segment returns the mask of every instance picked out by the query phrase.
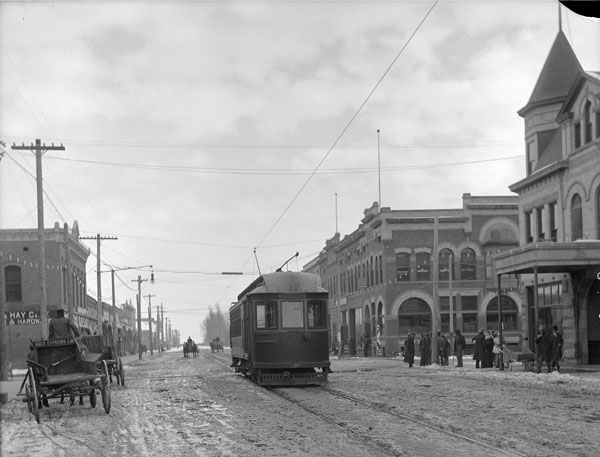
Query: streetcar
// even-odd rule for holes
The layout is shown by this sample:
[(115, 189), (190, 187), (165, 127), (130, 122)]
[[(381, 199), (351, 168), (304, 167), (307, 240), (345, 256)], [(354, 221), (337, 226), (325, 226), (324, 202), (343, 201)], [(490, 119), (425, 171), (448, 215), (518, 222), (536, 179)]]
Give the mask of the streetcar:
[(328, 291), (321, 286), (319, 277), (313, 273), (279, 271), (261, 275), (239, 294), (238, 299), (230, 308), (230, 342), (232, 361), (231, 367), (260, 385), (269, 386), (306, 385), (321, 385), (327, 382), (327, 375), (331, 373), (329, 355), (328, 300)]

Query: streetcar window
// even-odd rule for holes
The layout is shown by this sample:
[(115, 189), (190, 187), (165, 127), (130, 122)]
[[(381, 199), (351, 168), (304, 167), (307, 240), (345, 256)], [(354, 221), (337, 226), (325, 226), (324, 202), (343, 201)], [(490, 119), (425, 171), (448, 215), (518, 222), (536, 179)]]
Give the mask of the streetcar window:
[(303, 307), (303, 301), (282, 301), (282, 328), (304, 328)]
[(277, 313), (277, 301), (265, 301), (263, 302), (258, 302), (256, 306), (256, 318), (257, 328), (277, 328), (278, 324)]
[(307, 306), (307, 311), (308, 321), (307, 323), (309, 328), (322, 328), (326, 327), (327, 323), (326, 315), (327, 305), (326, 301), (320, 300), (309, 300)]

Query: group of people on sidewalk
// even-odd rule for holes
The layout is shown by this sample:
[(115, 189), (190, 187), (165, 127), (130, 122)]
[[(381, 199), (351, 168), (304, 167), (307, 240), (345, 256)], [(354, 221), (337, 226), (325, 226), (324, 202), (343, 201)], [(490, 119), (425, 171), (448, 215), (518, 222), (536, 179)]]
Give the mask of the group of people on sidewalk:
[[(451, 346), (449, 339), (438, 331), (436, 341), (433, 343), (437, 345), (437, 363), (442, 366), (448, 366)], [(419, 343), (420, 366), (424, 366), (431, 365), (432, 332), (423, 332)], [(410, 329), (407, 338), (404, 344), (404, 361), (409, 364), (409, 368), (413, 368), (415, 356), (415, 333)], [(457, 358), (457, 367), (463, 367), (463, 352), (466, 344), (465, 339), (460, 330), (456, 330), (453, 346), (454, 352)]]
[[(480, 329), (478, 333), (472, 339), (474, 346), (473, 358), (476, 364), (476, 368), (501, 368), (502, 363), (502, 348), (505, 344), (504, 338), (501, 342), (497, 331)], [(535, 341), (536, 347), (537, 373), (541, 373), (542, 364), (546, 363), (549, 374), (554, 369), (560, 371), (559, 360), (562, 356), (563, 337), (558, 330), (558, 326), (552, 328), (544, 329), (539, 331)], [(423, 332), (419, 344), (420, 366), (431, 365), (431, 352), (432, 336), (431, 332)], [(436, 340), (438, 357), (437, 364), (447, 367), (451, 344), (447, 337), (438, 331)], [(415, 333), (410, 329), (404, 344), (404, 360), (412, 369), (415, 359)], [(463, 367), (463, 355), (466, 344), (465, 336), (457, 328), (455, 335), (453, 347), (457, 362), (457, 367)]]

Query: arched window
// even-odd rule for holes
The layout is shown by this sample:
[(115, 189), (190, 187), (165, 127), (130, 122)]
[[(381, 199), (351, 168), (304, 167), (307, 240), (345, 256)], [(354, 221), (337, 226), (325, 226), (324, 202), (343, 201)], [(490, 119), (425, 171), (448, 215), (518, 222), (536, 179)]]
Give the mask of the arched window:
[[(509, 297), (505, 295), (502, 295), (502, 312), (503, 330), (508, 331), (516, 331), (518, 328), (518, 308), (515, 302)], [(486, 316), (487, 328), (490, 329), (499, 330), (498, 319), (498, 300), (496, 296), (488, 304), (486, 312)]]
[(409, 329), (417, 333), (427, 332), (431, 330), (431, 311), (429, 305), (423, 300), (419, 298), (410, 298), (401, 305), (398, 311), (399, 335), (406, 335)]
[(592, 113), (591, 102), (588, 100), (585, 105), (584, 110), (584, 143), (588, 143), (592, 141)]
[(473, 280), (477, 279), (476, 266), (476, 258), (475, 251), (470, 248), (466, 248), (461, 251), (460, 260), (461, 280)]
[(383, 284), (384, 280), (383, 273), (383, 256), (381, 253), (379, 256), (379, 283), (382, 284)]
[(17, 266), (7, 266), (5, 269), (5, 296), (7, 302), (22, 302), (22, 286), (21, 271), (21, 267)]
[(430, 265), (431, 263), (430, 254), (426, 252), (420, 252), (416, 254), (417, 272), (417, 281), (431, 281), (431, 272)]
[(452, 278), (456, 279), (454, 268), (453, 254), (451, 250), (446, 248), (440, 251), (439, 256), (438, 270), (439, 272), (439, 280), (444, 281), (449, 281), (450, 265), (452, 268)]
[(575, 194), (572, 198), (571, 203), (571, 240), (574, 241), (583, 238), (583, 231), (582, 208), (582, 200), (579, 194)]
[(410, 272), (410, 254), (403, 252), (396, 254), (396, 281), (409, 281), (410, 277), (409, 270)]

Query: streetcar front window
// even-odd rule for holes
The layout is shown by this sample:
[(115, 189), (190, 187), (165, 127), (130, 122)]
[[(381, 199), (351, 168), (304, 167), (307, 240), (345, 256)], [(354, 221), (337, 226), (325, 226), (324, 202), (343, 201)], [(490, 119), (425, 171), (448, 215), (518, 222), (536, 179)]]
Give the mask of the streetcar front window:
[(303, 302), (302, 301), (282, 301), (282, 328), (304, 328)]
[(273, 329), (278, 327), (277, 308), (277, 301), (263, 301), (257, 303), (256, 308), (256, 320), (257, 328), (264, 328)]
[(326, 310), (327, 312), (327, 302), (323, 300), (309, 300), (307, 306), (308, 328), (325, 328), (327, 325)]

